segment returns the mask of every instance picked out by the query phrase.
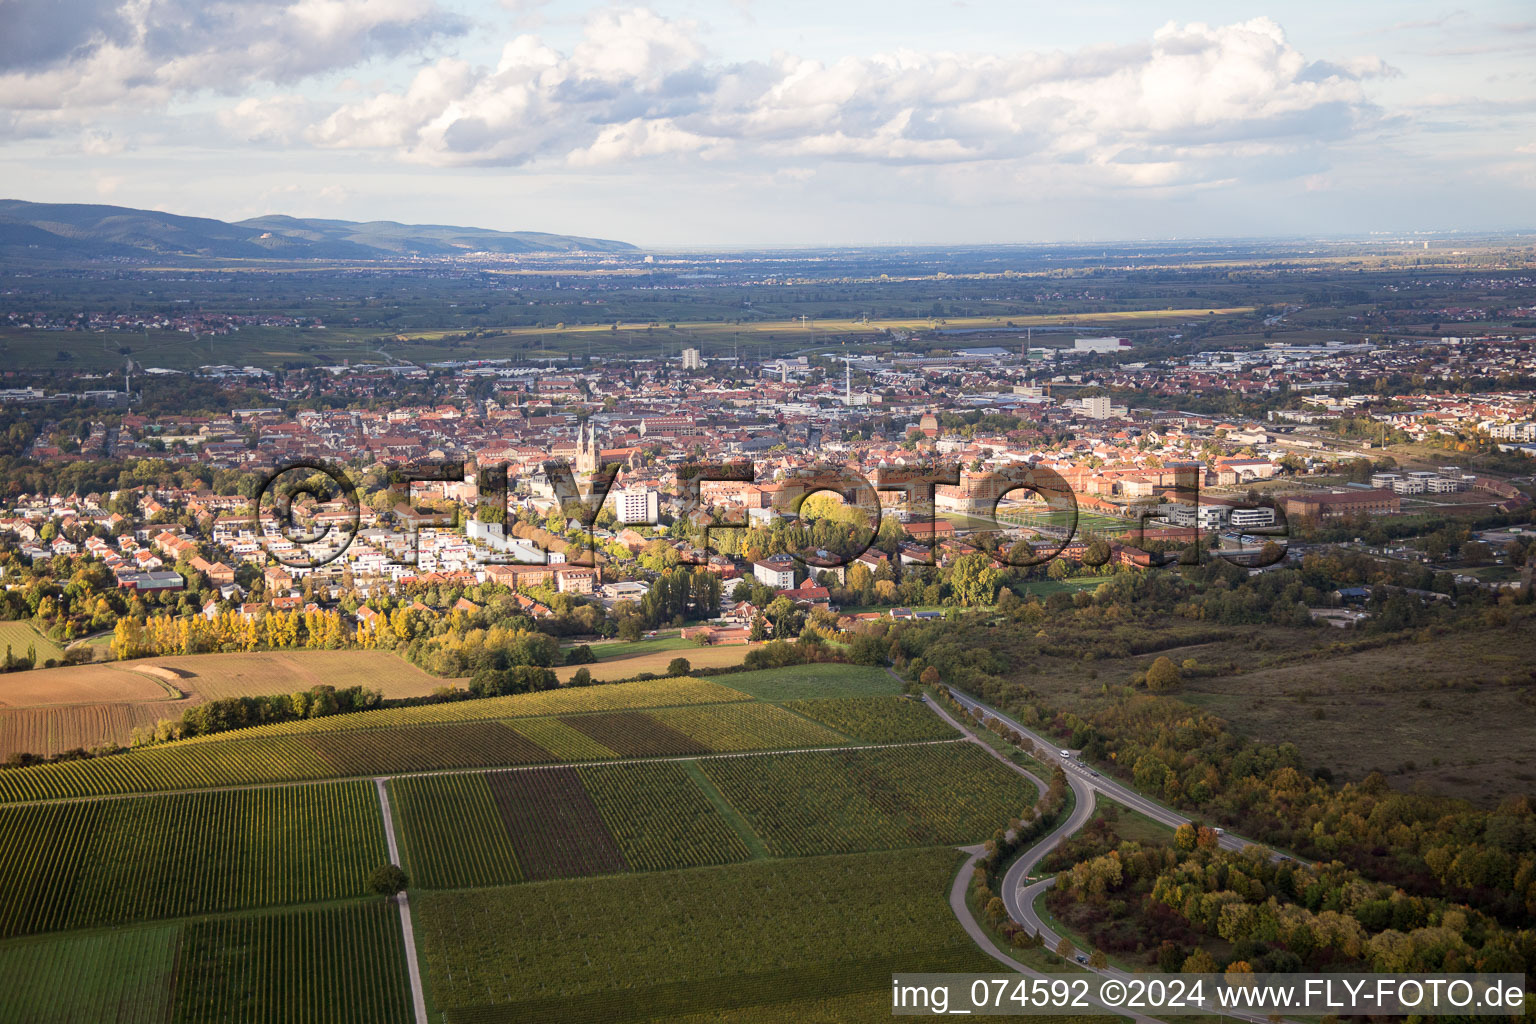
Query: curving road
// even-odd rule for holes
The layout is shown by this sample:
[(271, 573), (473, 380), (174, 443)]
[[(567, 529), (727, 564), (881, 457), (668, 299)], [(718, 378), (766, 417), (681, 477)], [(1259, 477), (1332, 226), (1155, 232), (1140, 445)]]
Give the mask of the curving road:
[[(1022, 964), (997, 947), (990, 936), (971, 913), (967, 900), (972, 872), (985, 850), (984, 844), (960, 848), (970, 857), (953, 882), (949, 898), (952, 910), (964, 929), (983, 951), (1016, 972), (1032, 978), (1047, 979), (1059, 977)], [(947, 709), (923, 695), (921, 699), (930, 709), (963, 734), (969, 742), (975, 743), (1012, 770), (1032, 782), (1042, 796), (1048, 787), (1046, 783), (981, 740), (963, 723), (955, 719)], [(1087, 811), (1079, 820), (1080, 805), (1068, 821), (1048, 835), (1022, 856), (1036, 862), (1085, 822), (1092, 810), (1091, 801)], [(1129, 1016), (1137, 1024), (1161, 1024), (1159, 1020), (1123, 1008), (1096, 1004), (1103, 1010), (1118, 1017)]]
[[(1099, 773), (1089, 765), (1077, 760), (1078, 751), (1068, 751), (1069, 756), (1061, 759), (1070, 785), (1081, 801), (1086, 797), (1091, 804), (1092, 794), (1099, 793), (1171, 828), (1193, 821), (1189, 817), (1150, 799)], [(962, 692), (951, 688), (950, 693), (954, 700), (968, 710), (975, 712), (982, 720), (995, 719), (1007, 727), (1018, 732), (1037, 747), (1045, 751), (1053, 751), (1061, 749), (1050, 741), (1005, 715)], [(1238, 851), (1251, 847), (1266, 849), (1263, 845), (1230, 833), (1223, 833), (1218, 841), (1222, 848)], [(1277, 860), (1281, 855), (1271, 853)]]
[[(1076, 750), (1061, 759), (1076, 804), (1067, 821), (1019, 855), (1004, 875), (1000, 894), (1012, 919), (1042, 938), (1046, 949), (1054, 950), (1062, 938), (1035, 911), (1035, 902), (1055, 881), (1054, 876), (1029, 882), (1032, 869), (1064, 840), (1084, 826), (1092, 816), (1099, 793), (1173, 829), (1192, 820), (1104, 776), (1076, 759)], [(950, 688), (951, 697), (967, 710), (975, 713), (983, 722), (991, 718), (1022, 735), (1042, 751), (1061, 750), (1039, 734), (961, 691)], [(1257, 843), (1229, 833), (1218, 837), (1222, 848), (1239, 851), (1251, 847), (1268, 850)], [(982, 742), (936, 703), (923, 696), (927, 705), (976, 742)], [(1117, 967), (1093, 968), (1082, 962), (1083, 969), (1120, 980), (1131, 978), (1131, 974)], [(1223, 1016), (1256, 1024), (1269, 1024), (1268, 1016), (1248, 1015), (1228, 1011)], [(985, 744), (985, 748), (1039, 786), (1041, 781)], [(966, 910), (962, 923), (970, 916), (962, 900), (956, 911)], [(1271, 859), (1285, 859), (1278, 853), (1268, 851)], [(968, 879), (969, 870), (961, 874)]]

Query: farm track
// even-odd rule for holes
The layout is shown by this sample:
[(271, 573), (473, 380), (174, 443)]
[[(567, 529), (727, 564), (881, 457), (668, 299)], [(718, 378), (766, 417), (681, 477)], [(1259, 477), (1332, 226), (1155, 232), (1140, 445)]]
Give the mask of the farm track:
[[(402, 930), (415, 1024), (429, 1024), (410, 907), (407, 892), (400, 892), (394, 898), (398, 907)], [(390, 863), (399, 865), (401, 861), (391, 807), (384, 777), (374, 779), (378, 799), (380, 804)]]

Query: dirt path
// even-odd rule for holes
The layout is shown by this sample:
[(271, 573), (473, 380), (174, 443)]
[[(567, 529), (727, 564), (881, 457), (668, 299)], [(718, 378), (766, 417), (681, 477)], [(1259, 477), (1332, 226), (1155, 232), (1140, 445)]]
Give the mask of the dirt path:
[[(407, 892), (400, 892), (395, 897), (401, 921), (409, 979), (412, 995), (415, 1024), (429, 1024)], [(390, 862), (399, 866), (400, 861), (395, 830), (386, 785), (386, 778), (376, 777), (375, 782), (381, 809)]]

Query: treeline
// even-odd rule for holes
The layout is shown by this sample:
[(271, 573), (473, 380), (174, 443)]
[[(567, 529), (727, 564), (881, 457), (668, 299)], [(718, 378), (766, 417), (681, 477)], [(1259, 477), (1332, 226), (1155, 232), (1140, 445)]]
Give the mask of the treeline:
[(1185, 972), (1343, 970), (1407, 973), (1434, 972), (1521, 972), (1536, 961), (1536, 930), (1505, 930), (1490, 916), (1446, 898), (1412, 895), (1390, 884), (1374, 881), (1336, 860), (1310, 865), (1287, 859), (1273, 859), (1260, 849), (1238, 852), (1221, 849), (1214, 829), (1182, 825), (1169, 846), (1120, 841), (1107, 814), (1051, 855), (1043, 866), (1057, 873), (1057, 884), (1045, 898), (1051, 911), (1106, 952), (1154, 958), (1160, 970)]
[(271, 612), (258, 616), (246, 616), (230, 610), (213, 616), (150, 616), (141, 621), (127, 617), (117, 620), (110, 647), (113, 656), (121, 660), (146, 657), (236, 651), (309, 649), (322, 650), (375, 646), (367, 628), (347, 622), (337, 610), (303, 612)]
[(163, 720), (151, 729), (134, 729), (131, 745), (138, 747), (198, 736), (215, 734), (253, 726), (369, 710), (382, 707), (383, 693), (359, 685), (340, 689), (327, 685), (319, 685), (307, 690), (287, 694), (222, 698), (187, 708), (179, 718)]

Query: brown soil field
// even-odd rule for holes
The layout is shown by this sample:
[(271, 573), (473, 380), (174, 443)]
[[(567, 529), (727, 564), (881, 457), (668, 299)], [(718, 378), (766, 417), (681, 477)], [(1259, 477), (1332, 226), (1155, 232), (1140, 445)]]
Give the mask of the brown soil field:
[(557, 677), (563, 682), (568, 681), (580, 667), (586, 667), (594, 681), (608, 681), (629, 678), (643, 672), (663, 675), (670, 661), (678, 657), (688, 660), (692, 668), (716, 668), (740, 665), (751, 647), (744, 644), (704, 647), (691, 647), (652, 652), (627, 658), (617, 657), (584, 666), (564, 666), (556, 669)]
[(176, 717), (193, 704), (226, 697), (281, 694), (325, 684), (341, 688), (362, 684), (381, 691), (388, 698), (425, 696), (438, 687), (456, 682), (431, 676), (391, 653), (378, 651), (294, 651), (184, 656), (34, 670), (0, 676), (0, 759), (22, 752), (47, 755), (82, 747), (90, 748), (112, 742), (128, 745), (133, 729)]
[[(125, 665), (108, 664), (39, 669), (0, 675), (0, 707), (29, 707), (107, 702), (163, 702), (176, 698), (169, 688), (150, 674), (131, 670)], [(176, 690), (185, 691), (185, 686), (175, 686)]]
[(320, 685), (330, 685), (340, 688), (362, 685), (381, 691), (386, 698), (424, 696), (453, 681), (432, 676), (394, 654), (383, 651), (278, 651), (149, 658), (123, 665), (152, 665), (170, 669), (182, 677), (176, 686), (210, 700), (226, 697), (288, 693)]
[(0, 760), (21, 752), (52, 754), (81, 747), (90, 749), (110, 743), (126, 744), (135, 728), (152, 726), (161, 719), (175, 717), (197, 700), (133, 703), (109, 703), (0, 709)]

